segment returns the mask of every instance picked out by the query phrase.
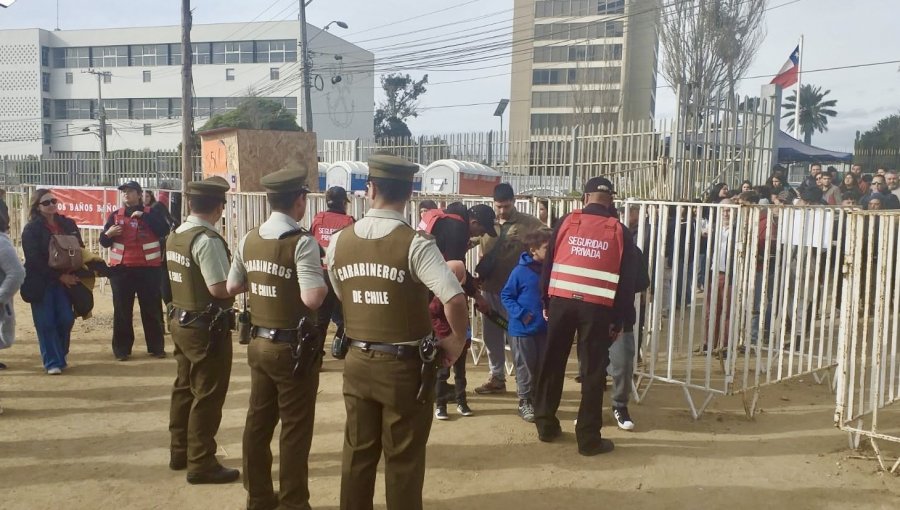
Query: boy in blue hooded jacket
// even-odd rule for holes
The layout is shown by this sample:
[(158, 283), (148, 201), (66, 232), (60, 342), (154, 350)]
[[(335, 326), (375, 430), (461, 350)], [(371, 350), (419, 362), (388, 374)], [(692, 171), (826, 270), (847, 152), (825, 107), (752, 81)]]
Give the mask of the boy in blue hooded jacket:
[(523, 241), (528, 251), (522, 253), (518, 264), (513, 270), (500, 294), (501, 300), (508, 313), (508, 334), (515, 362), (518, 402), (518, 414), (523, 420), (530, 423), (534, 421), (533, 392), (545, 356), (547, 345), (547, 322), (543, 315), (540, 282), (542, 268), (551, 235), (550, 229), (542, 229), (529, 233)]

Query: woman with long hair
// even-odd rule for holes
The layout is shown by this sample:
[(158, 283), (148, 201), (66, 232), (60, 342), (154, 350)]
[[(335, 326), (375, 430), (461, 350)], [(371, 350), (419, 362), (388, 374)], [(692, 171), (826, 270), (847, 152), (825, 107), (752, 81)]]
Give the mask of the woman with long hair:
[(842, 195), (852, 194), (856, 194), (860, 192), (860, 188), (859, 184), (860, 180), (858, 176), (850, 171), (849, 173), (845, 174), (839, 187)]
[(79, 284), (79, 278), (70, 272), (64, 272), (51, 268), (49, 264), (50, 243), (52, 235), (66, 235), (75, 236), (83, 247), (78, 227), (74, 221), (58, 213), (57, 206), (59, 202), (50, 189), (37, 189), (32, 196), (28, 222), (22, 233), (22, 244), (25, 257), (26, 276), (21, 289), (22, 300), (30, 304), (39, 342), (43, 364), (48, 374), (57, 376), (66, 368), (71, 330), (74, 323), (74, 314), (72, 304), (65, 289)]

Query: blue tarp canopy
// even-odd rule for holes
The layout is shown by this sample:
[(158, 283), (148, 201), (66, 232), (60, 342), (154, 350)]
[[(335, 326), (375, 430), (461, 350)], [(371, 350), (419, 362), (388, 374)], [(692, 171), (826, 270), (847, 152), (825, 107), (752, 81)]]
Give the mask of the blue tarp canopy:
[(851, 163), (853, 158), (852, 153), (847, 153), (828, 150), (806, 144), (801, 141), (794, 138), (783, 131), (779, 130), (777, 139), (778, 151), (778, 163), (794, 163), (798, 162), (811, 163), (825, 163), (838, 162)]

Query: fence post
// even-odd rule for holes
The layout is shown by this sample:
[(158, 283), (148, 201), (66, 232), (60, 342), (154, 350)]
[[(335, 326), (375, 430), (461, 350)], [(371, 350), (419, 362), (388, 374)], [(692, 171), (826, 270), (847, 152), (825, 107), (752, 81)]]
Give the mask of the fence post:
[(497, 168), (496, 167), (494, 159), (493, 142), (493, 131), (489, 131), (487, 134), (487, 164), (493, 168)]
[(572, 127), (569, 161), (570, 183), (570, 191), (573, 191), (577, 190), (577, 182), (576, 171), (577, 165), (578, 125)]
[(417, 154), (415, 163), (422, 164), (421, 162), (424, 161), (424, 146), (423, 148), (424, 142), (424, 136), (420, 135), (417, 142)]

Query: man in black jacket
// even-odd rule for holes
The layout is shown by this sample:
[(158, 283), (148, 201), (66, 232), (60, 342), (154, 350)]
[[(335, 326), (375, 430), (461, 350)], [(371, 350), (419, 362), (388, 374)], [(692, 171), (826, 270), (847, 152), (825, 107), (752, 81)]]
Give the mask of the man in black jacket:
[[(467, 252), (472, 247), (469, 240), (487, 234), (495, 238), (497, 234), (495, 224), (496, 216), (491, 206), (479, 204), (467, 209), (463, 203), (455, 202), (448, 205), (443, 211), (448, 214), (459, 216), (463, 221), (450, 218), (439, 219), (435, 222), (431, 232), (440, 251), (447, 261), (458, 260), (465, 264)], [(486, 303), (477, 293), (474, 278), (467, 269), (466, 274), (466, 281), (462, 284), (467, 296), (476, 298), (480, 306), (486, 307)]]
[[(602, 407), (611, 340), (621, 334), (625, 322), (634, 322), (634, 301), (638, 267), (636, 261), (639, 256), (631, 232), (617, 221), (612, 221), (616, 216), (612, 209), (614, 189), (610, 180), (597, 176), (587, 182), (584, 192), (584, 207), (577, 218), (567, 214), (554, 230), (548, 249), (542, 275), (542, 296), (548, 320), (548, 349), (535, 394), (535, 422), (540, 441), (554, 441), (562, 432), (556, 415), (560, 402), (566, 367), (574, 336), (578, 334), (578, 349), (582, 375), (581, 399), (576, 427), (576, 437), (579, 453), (587, 456), (610, 452), (613, 448), (612, 442), (601, 438)], [(599, 222), (587, 216), (596, 216), (607, 219)], [(618, 254), (616, 243), (622, 248)]]
[(130, 357), (134, 341), (134, 331), (132, 323), (134, 300), (137, 295), (147, 348), (150, 355), (159, 358), (165, 358), (160, 285), (162, 254), (161, 240), (169, 233), (169, 225), (158, 209), (143, 206), (141, 186), (133, 180), (120, 186), (125, 205), (110, 215), (100, 236), (100, 245), (110, 249), (110, 274), (109, 278), (113, 296), (114, 318), (112, 346), (115, 357), (120, 361), (125, 361)]

